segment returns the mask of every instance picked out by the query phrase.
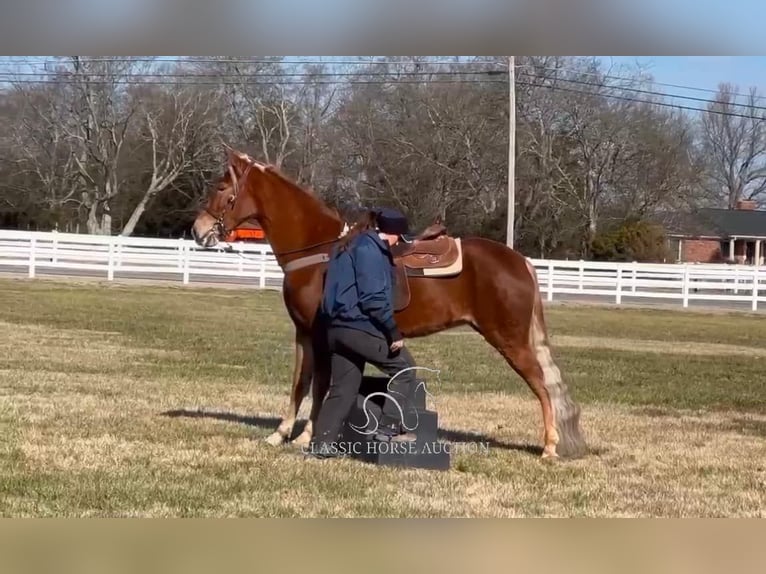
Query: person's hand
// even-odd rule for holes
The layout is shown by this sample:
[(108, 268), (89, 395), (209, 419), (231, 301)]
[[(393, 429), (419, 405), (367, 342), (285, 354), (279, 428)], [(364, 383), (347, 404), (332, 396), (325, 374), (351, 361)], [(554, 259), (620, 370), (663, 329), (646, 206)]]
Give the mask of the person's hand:
[(404, 345), (404, 341), (405, 340), (401, 339), (397, 341), (395, 341), (390, 345), (390, 349), (392, 352), (396, 352), (400, 350)]

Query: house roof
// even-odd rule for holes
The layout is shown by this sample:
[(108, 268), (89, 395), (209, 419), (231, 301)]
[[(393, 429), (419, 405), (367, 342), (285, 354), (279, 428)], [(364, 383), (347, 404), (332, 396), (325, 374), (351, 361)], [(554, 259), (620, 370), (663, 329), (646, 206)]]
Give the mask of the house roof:
[(667, 233), (671, 235), (690, 237), (718, 237), (722, 238), (737, 237), (761, 237), (766, 238), (766, 210), (739, 210), (708, 208), (701, 208), (690, 213), (665, 214), (664, 223)]

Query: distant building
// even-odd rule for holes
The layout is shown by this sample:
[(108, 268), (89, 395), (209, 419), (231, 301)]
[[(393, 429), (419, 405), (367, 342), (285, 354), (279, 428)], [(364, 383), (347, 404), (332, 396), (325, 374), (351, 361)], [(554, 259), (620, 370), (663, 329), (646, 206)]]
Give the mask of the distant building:
[(737, 204), (736, 209), (701, 208), (690, 213), (679, 213), (665, 218), (664, 225), (670, 248), (677, 262), (714, 263), (732, 263), (750, 265), (763, 265), (766, 254), (766, 211), (757, 209), (757, 202), (741, 200)]

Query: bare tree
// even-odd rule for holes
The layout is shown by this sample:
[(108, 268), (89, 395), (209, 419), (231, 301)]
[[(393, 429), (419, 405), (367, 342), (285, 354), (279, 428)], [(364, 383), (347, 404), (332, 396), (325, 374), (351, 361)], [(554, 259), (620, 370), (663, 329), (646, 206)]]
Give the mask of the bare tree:
[(281, 58), (255, 58), (249, 59), (223, 57), (198, 64), (197, 69), (220, 78), (219, 96), (227, 108), (225, 132), (230, 137), (235, 137), (241, 142), (256, 149), (261, 159), (280, 167), (293, 152), (293, 128), (298, 116), (298, 111), (292, 100), (291, 81), (282, 75), (284, 71), (280, 64)]
[(112, 203), (120, 191), (123, 176), (119, 169), (126, 137), (137, 110), (137, 103), (127, 95), (126, 84), (137, 82), (136, 76), (138, 63), (131, 58), (86, 58), (75, 56), (64, 60), (58, 69), (59, 78), (66, 83), (69, 92), (70, 114), (68, 121), (62, 123), (62, 127), (72, 146), (72, 157), (82, 183), (81, 202), (87, 213), (87, 228), (91, 234), (109, 234), (112, 230)]
[(297, 89), (294, 97), (300, 130), (298, 137), (300, 144), (299, 156), (296, 162), (297, 179), (299, 183), (312, 187), (317, 181), (317, 172), (322, 168), (322, 160), (326, 158), (330, 150), (329, 138), (324, 137), (328, 121), (332, 116), (337, 87), (332, 86), (326, 79), (329, 74), (326, 65), (311, 65), (299, 68), (305, 76), (305, 84)]
[[(567, 80), (576, 80), (585, 85), (576, 92), (562, 96), (565, 118), (561, 128), (569, 144), (567, 164), (562, 173), (564, 184), (561, 189), (569, 195), (568, 204), (574, 209), (581, 224), (581, 253), (586, 257), (590, 255), (590, 247), (597, 234), (602, 209), (616, 185), (616, 173), (627, 152), (632, 134), (624, 119), (630, 110), (631, 102), (620, 98), (620, 84), (615, 84), (609, 80), (611, 75), (603, 72), (597, 63), (586, 61), (580, 71), (567, 74)], [(619, 96), (612, 100), (611, 95)]]
[[(363, 85), (350, 90), (336, 113), (336, 136), (339, 144), (334, 159), (343, 169), (348, 198), (358, 203), (394, 203), (411, 213), (414, 225), (423, 225), (438, 216), (451, 222), (453, 229), (466, 229), (497, 209), (499, 196), (504, 195), (507, 149), (507, 93), (487, 85), (439, 84), (422, 71), (423, 59), (399, 59), (384, 65), (376, 64), (371, 72), (379, 83), (381, 77), (391, 77), (392, 81), (383, 87)], [(397, 76), (420, 69), (417, 83), (409, 75), (400, 83)]]
[(558, 80), (560, 70), (575, 65), (570, 59), (559, 57), (528, 57), (517, 60), (520, 81), (517, 93), (517, 159), (516, 228), (518, 248), (545, 257), (570, 235), (576, 234), (576, 229), (567, 229), (573, 218), (567, 216), (572, 212), (566, 192), (574, 189), (576, 176), (571, 159), (573, 153), (573, 146), (566, 137), (564, 127), (567, 117), (567, 103), (563, 93), (556, 90), (567, 84)]
[(649, 104), (633, 105), (623, 119), (630, 133), (625, 152), (614, 171), (614, 189), (607, 202), (616, 220), (645, 220), (659, 210), (676, 211), (686, 209), (700, 200), (699, 193), (703, 165), (695, 147), (693, 125), (690, 119), (681, 113)]
[(68, 107), (60, 85), (30, 86), (20, 83), (15, 85), (14, 99), (16, 103), (16, 121), (10, 124), (6, 133), (12, 145), (8, 150), (14, 159), (15, 172), (26, 182), (24, 193), (29, 202), (46, 210), (53, 226), (62, 224), (65, 210), (78, 206), (80, 186), (76, 171), (70, 143), (63, 128), (68, 112)]
[[(198, 155), (212, 144), (212, 127), (211, 106), (212, 100), (209, 94), (191, 87), (175, 86), (170, 90), (161, 92), (145, 90), (132, 94), (138, 101), (137, 108), (144, 123), (136, 135), (138, 139), (149, 146), (151, 162), (149, 170), (149, 181), (142, 195), (122, 229), (121, 235), (131, 235), (150, 201), (159, 193), (166, 189), (185, 171), (192, 167)], [(207, 139), (205, 149), (195, 145), (195, 140), (202, 137)]]
[(751, 88), (745, 105), (737, 105), (736, 98), (737, 87), (730, 84), (721, 84), (714, 102), (708, 105), (708, 113), (702, 114), (701, 121), (701, 132), (703, 147), (707, 161), (710, 191), (730, 208), (734, 208), (739, 199), (760, 199), (766, 190), (766, 124), (763, 107), (757, 104), (761, 99), (756, 88)]

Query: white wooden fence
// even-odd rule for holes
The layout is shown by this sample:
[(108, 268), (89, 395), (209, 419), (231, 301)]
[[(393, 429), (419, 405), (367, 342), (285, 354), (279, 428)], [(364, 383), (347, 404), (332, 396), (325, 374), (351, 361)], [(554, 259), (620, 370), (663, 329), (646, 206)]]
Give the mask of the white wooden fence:
[(61, 270), (84, 276), (100, 275), (111, 281), (116, 277), (140, 277), (160, 279), (176, 279), (188, 284), (194, 279), (208, 282), (234, 278), (243, 279), (262, 288), (281, 286), (283, 274), (268, 245), (241, 243), (230, 244), (233, 252), (199, 248), (193, 240), (91, 235), (50, 232), (31, 232), (0, 230), (0, 272), (5, 268), (17, 269), (23, 267), (31, 278), (46, 271)]
[[(186, 284), (196, 281), (219, 283), (243, 283), (261, 288), (281, 288), (283, 274), (268, 245), (241, 243), (230, 244), (231, 251), (199, 248), (192, 240), (89, 235), (49, 232), (32, 232), (0, 230), (0, 271), (22, 272), (32, 278), (39, 273), (59, 273), (86, 276), (102, 276), (109, 280), (127, 277), (179, 280)], [(548, 260), (530, 259), (536, 268), (542, 291), (550, 302), (557, 295), (608, 298), (618, 304), (638, 299), (679, 301), (686, 308), (691, 301), (745, 303), (756, 311), (760, 303), (766, 303), (766, 267), (732, 265), (652, 264)]]

